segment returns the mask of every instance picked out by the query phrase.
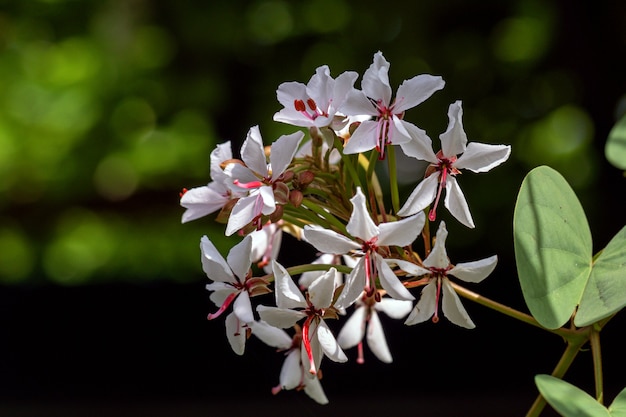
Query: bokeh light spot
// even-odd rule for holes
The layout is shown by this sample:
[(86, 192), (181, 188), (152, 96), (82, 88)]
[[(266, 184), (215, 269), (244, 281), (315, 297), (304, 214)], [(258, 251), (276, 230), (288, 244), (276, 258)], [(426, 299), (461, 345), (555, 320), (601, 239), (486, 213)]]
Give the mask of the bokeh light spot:
[(95, 171), (93, 180), (96, 188), (99, 194), (108, 200), (113, 201), (118, 201), (123, 200), (132, 195), (137, 188), (138, 180), (136, 171), (127, 159), (119, 155), (109, 155), (101, 161)]
[(27, 278), (33, 269), (35, 256), (32, 248), (25, 234), (15, 227), (8, 227), (5, 225), (0, 227), (0, 282), (12, 284), (20, 282)]
[(293, 18), (291, 12), (287, 3), (283, 1), (264, 1), (255, 4), (248, 12), (248, 25), (251, 35), (255, 41), (261, 44), (273, 44), (289, 36), (293, 29)]

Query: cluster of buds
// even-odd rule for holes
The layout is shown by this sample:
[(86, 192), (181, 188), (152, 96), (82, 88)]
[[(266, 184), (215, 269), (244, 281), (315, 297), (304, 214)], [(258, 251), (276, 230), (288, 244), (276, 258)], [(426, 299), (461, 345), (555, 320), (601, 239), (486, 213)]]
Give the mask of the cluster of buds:
[[(403, 82), (393, 95), (388, 76), (390, 65), (379, 51), (363, 75), (360, 90), (354, 87), (359, 74), (349, 71), (332, 79), (328, 66), (320, 66), (307, 84), (289, 81), (280, 85), (276, 95), (283, 108), (274, 115), (274, 120), (300, 128), (295, 133), (281, 136), (265, 148), (258, 125), (250, 129), (240, 151), (240, 159), (233, 159), (230, 142), (219, 144), (210, 155), (211, 182), (204, 186), (183, 191), (180, 202), (185, 209), (183, 223), (215, 212), (217, 221), (226, 224), (225, 235), (243, 237), (224, 258), (206, 235), (201, 240), (202, 267), (211, 282), (206, 287), (218, 309), (207, 316), (211, 321), (230, 311), (225, 320), (227, 338), (235, 354), (244, 355), (246, 340), (252, 335), (286, 354), (278, 386), (271, 391), (301, 389), (320, 404), (328, 402), (319, 380), (323, 357), (339, 363), (349, 360), (344, 351), (357, 346), (357, 362), (362, 363), (364, 341), (376, 357), (385, 363), (393, 361), (378, 313), (405, 320), (407, 325), (440, 320), (441, 313), (454, 324), (468, 328), (474, 327), (449, 278), (478, 283), (495, 269), (497, 256), (473, 262), (451, 264), (444, 245), (448, 234), (444, 221), (440, 221), (434, 239), (429, 235), (445, 188), (444, 206), (463, 226), (475, 227), (469, 208), (456, 178), (463, 170), (486, 172), (507, 160), (511, 151), (508, 145), (469, 143), (462, 124), (462, 105), (459, 100), (448, 106), (449, 126), (440, 136), (441, 148), (436, 153), (426, 132), (404, 119), (405, 113), (445, 86), (440, 76), (419, 75)], [(404, 203), (400, 206), (396, 170), (396, 146), (407, 156), (430, 163), (423, 177)], [(277, 262), (283, 233), (288, 233), (316, 249), (320, 256), (309, 264), (286, 267)], [(387, 204), (374, 166), (388, 163), (391, 201)], [(254, 297), (273, 292), (275, 305), (252, 305)], [(348, 317), (338, 334), (326, 322), (338, 320)]]

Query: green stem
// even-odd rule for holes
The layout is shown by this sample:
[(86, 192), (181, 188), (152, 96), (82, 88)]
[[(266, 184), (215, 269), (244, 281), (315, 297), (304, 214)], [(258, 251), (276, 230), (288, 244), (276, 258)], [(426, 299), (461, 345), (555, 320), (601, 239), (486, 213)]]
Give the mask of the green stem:
[(361, 187), (361, 183), (355, 167), (353, 163), (353, 158), (349, 155), (344, 154), (343, 150), (343, 146), (340, 139), (336, 138), (334, 142), (335, 146), (339, 152), (341, 156), (344, 166), (347, 170), (349, 175), (353, 182), (357, 187)]
[(599, 330), (594, 327), (592, 327), (590, 335), (590, 343), (592, 352), (594, 373), (594, 377), (596, 393), (596, 400), (601, 404), (603, 404), (603, 377), (602, 364), (601, 351), (600, 334)]
[(392, 203), (392, 207), (395, 213), (399, 212), (400, 207), (399, 200), (399, 194), (397, 178), (397, 171), (395, 151), (395, 147), (392, 145), (388, 145), (387, 150), (388, 166), (390, 186), (390, 191)]
[[(333, 264), (304, 264), (302, 265), (298, 265), (286, 268), (286, 269), (290, 276), (293, 276), (301, 274), (305, 272), (316, 271), (327, 271), (334, 267), (340, 273), (348, 274), (352, 272), (352, 268), (345, 265)], [(261, 277), (269, 282), (274, 282), (274, 276), (273, 272)]]
[(301, 205), (315, 213), (320, 217), (325, 220), (331, 225), (333, 226), (343, 234), (347, 234), (346, 226), (333, 215), (316, 204), (309, 200), (303, 200)]
[[(568, 345), (561, 358), (552, 373), (552, 376), (562, 379), (580, 350), (581, 346), (586, 342), (587, 338), (581, 338), (574, 340), (568, 340)], [(534, 402), (525, 417), (538, 417), (545, 407), (546, 401), (540, 394)]]

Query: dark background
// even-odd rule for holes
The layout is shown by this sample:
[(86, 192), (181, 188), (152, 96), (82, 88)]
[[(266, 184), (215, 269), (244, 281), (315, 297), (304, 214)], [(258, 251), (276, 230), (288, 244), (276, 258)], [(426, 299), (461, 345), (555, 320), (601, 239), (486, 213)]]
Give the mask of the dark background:
[[(206, 321), (206, 313), (214, 311), (199, 262), (199, 238), (206, 233), (225, 251), (233, 241), (219, 240), (222, 230), (210, 217), (181, 226), (177, 191), (208, 182), (208, 154), (216, 144), (228, 139), (240, 144), (250, 126), (258, 123), (267, 142), (292, 129), (270, 121), (278, 107), (274, 89), (285, 80), (307, 81), (318, 65), (329, 64), (334, 77), (347, 69), (364, 73), (377, 49), (391, 62), (390, 78), (394, 89), (402, 80), (424, 72), (443, 75), (447, 87), (406, 116), (435, 137), (445, 130), (447, 105), (458, 98), (464, 101), (464, 123), (470, 141), (512, 144), (512, 159), (489, 174), (464, 174), (460, 180), (478, 227), (470, 232), (449, 220), (449, 253), (453, 263), (499, 255), (496, 272), (473, 291), (525, 311), (514, 266), (511, 219), (519, 185), (529, 169), (545, 163), (556, 168), (571, 182), (587, 213), (597, 251), (624, 225), (626, 182), (621, 172), (607, 163), (603, 154), (607, 134), (625, 107), (626, 9), (622, 2), (509, 1), (384, 2), (314, 1), (300, 3), (274, 1), (186, 2), (117, 1), (99, 2), (63, 1), (0, 2), (0, 176), (0, 416), (107, 416), (338, 415), (523, 416), (536, 396), (533, 376), (552, 371), (566, 345), (558, 337), (496, 314), (470, 302), (463, 302), (478, 328), (468, 332), (443, 321), (406, 328), (400, 321), (384, 320), (395, 363), (383, 366), (366, 350), (365, 365), (323, 363), (323, 385), (331, 404), (319, 407), (303, 393), (284, 392), (273, 398), (282, 357), (252, 338), (243, 357), (236, 356), (227, 344), (222, 320)], [(621, 338), (625, 322), (619, 314), (602, 332), (607, 404), (626, 384)], [(566, 378), (593, 393), (591, 352), (582, 351)], [(286, 265), (309, 259), (311, 254), (295, 245), (285, 245), (293, 249), (280, 254)]]

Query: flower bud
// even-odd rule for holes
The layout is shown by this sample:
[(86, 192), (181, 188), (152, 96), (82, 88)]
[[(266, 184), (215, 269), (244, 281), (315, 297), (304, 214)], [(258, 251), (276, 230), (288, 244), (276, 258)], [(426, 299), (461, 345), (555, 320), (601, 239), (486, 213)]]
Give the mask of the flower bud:
[(299, 190), (292, 190), (289, 195), (289, 200), (292, 205), (296, 208), (300, 206), (303, 200), (303, 193)]
[(289, 193), (290, 195), (289, 187), (285, 183), (281, 182), (276, 182), (273, 187), (275, 202), (280, 205), (286, 204), (289, 200)]
[(298, 188), (303, 189), (311, 183), (315, 179), (315, 175), (312, 171), (308, 170), (307, 170), (300, 173), (299, 174), (297, 178), (297, 184)]

